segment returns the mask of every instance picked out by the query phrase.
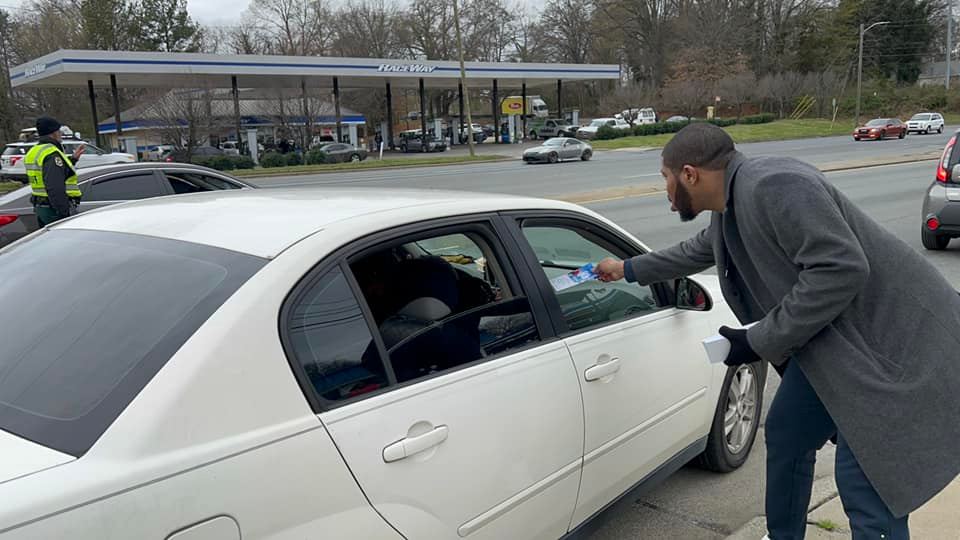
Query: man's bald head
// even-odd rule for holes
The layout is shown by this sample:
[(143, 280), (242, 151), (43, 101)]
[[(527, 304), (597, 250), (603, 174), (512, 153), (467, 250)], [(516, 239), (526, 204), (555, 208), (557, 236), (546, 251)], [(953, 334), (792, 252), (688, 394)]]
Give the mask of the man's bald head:
[(709, 123), (698, 122), (690, 124), (679, 131), (668, 143), (662, 151), (662, 157), (663, 165), (673, 171), (678, 172), (686, 165), (701, 169), (714, 171), (725, 169), (735, 150), (734, 142), (727, 132), (721, 128)]

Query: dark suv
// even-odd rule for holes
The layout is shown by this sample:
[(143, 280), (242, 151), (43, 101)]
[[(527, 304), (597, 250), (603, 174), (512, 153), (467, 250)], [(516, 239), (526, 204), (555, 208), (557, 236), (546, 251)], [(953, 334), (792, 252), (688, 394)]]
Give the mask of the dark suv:
[(923, 246), (931, 250), (944, 250), (952, 238), (960, 237), (960, 151), (954, 151), (960, 132), (959, 129), (948, 142), (938, 164), (935, 180), (928, 190), (923, 205), (923, 222), (921, 234)]

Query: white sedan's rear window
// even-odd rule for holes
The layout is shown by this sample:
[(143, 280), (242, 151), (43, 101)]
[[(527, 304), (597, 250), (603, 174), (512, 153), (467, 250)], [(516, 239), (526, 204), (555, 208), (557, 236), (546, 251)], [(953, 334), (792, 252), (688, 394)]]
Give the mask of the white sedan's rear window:
[(54, 230), (0, 252), (0, 295), (6, 308), (0, 311), (0, 324), (5, 336), (0, 342), (0, 428), (43, 445), (77, 456), (85, 452), (168, 359), (232, 293), (264, 263), (260, 258), (188, 243), (107, 232)]

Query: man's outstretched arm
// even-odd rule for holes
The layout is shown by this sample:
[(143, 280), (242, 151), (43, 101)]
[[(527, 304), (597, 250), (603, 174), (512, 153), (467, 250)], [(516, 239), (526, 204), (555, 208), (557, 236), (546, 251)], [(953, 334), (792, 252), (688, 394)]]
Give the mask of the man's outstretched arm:
[(614, 281), (624, 278), (628, 281), (646, 285), (699, 273), (715, 265), (709, 226), (702, 230), (695, 236), (674, 246), (664, 250), (654, 251), (622, 261), (606, 259), (597, 265), (596, 271), (604, 281)]

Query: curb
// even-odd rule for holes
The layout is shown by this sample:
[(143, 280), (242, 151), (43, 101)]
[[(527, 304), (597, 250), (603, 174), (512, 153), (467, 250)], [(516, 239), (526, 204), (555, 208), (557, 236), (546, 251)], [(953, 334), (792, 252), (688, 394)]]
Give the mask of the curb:
[[(839, 496), (834, 476), (830, 475), (815, 481), (812, 490), (811, 502), (808, 508), (808, 515), (812, 512), (833, 500)], [(726, 540), (761, 540), (767, 533), (766, 524), (766, 520), (764, 516), (759, 516), (752, 519), (728, 536), (727, 535)]]
[(464, 165), (471, 165), (512, 161), (518, 158), (499, 156), (491, 159), (458, 161), (446, 163), (416, 164), (416, 158), (410, 158), (412, 162), (410, 165), (394, 165), (379, 167), (366, 167), (355, 169), (333, 169), (309, 171), (294, 171), (263, 173), (244, 175), (234, 175), (242, 180), (247, 179), (288, 177), (305, 176), (321, 174), (354, 173), (369, 171), (379, 171), (391, 169), (400, 169), (425, 168)]
[(857, 169), (877, 167), (892, 165), (912, 163), (936, 160), (940, 158), (940, 151), (936, 152), (929, 152), (922, 154), (916, 154), (906, 155), (895, 158), (870, 161), (827, 163), (817, 168), (822, 172), (836, 172)]

